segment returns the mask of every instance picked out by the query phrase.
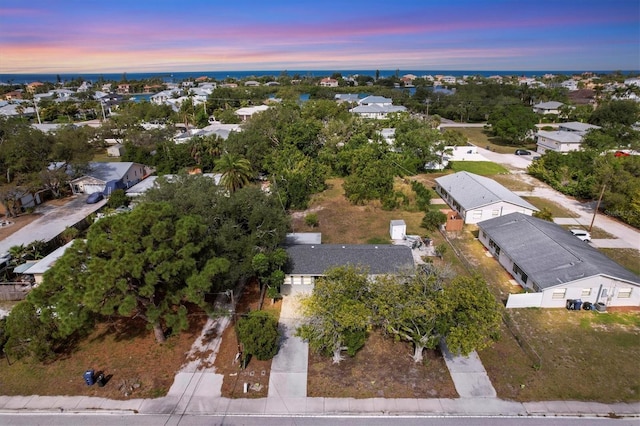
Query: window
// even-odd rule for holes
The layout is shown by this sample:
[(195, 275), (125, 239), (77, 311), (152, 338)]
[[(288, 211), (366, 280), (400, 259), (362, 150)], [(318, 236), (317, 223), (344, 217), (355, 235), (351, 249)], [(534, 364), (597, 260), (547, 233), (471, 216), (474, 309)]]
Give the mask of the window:
[(477, 210), (473, 211), (473, 217), (474, 219), (478, 219), (482, 218), (483, 213), (482, 210)]
[(485, 231), (482, 231), (482, 238), (485, 239), (486, 239), (487, 236)]
[(581, 296), (585, 297), (586, 296), (590, 296), (591, 294), (591, 288), (583, 288), (581, 294)]
[(520, 275), (523, 283), (527, 284), (528, 277), (526, 273), (517, 265), (514, 262), (513, 267), (513, 271), (516, 275)]
[(631, 296), (632, 288), (622, 288), (618, 290), (618, 297), (619, 299), (626, 298), (630, 298)]
[(558, 290), (553, 290), (552, 295), (552, 299), (564, 299), (566, 294), (566, 289), (556, 289)]
[(492, 216), (495, 217), (499, 216), (500, 212), (501, 211), (497, 209), (493, 209), (495, 210), (492, 210)]
[(489, 247), (494, 250), (494, 253), (499, 256), (500, 254), (500, 248), (494, 241), (490, 239), (489, 243)]

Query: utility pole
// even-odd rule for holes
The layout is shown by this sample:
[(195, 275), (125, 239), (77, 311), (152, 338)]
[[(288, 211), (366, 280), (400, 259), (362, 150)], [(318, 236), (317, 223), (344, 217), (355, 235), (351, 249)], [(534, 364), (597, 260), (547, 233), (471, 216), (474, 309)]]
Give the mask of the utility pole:
[(599, 198), (596, 205), (591, 223), (589, 228), (589, 232), (591, 232), (593, 227), (596, 216), (598, 210), (604, 193), (606, 186), (606, 184), (603, 184), (603, 186), (599, 196)]

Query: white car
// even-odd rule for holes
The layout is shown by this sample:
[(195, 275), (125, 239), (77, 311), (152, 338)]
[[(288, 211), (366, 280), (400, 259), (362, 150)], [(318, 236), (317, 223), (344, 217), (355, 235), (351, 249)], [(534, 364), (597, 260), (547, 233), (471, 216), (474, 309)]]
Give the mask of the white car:
[(591, 240), (591, 236), (589, 232), (585, 230), (581, 229), (570, 229), (571, 234), (583, 241), (590, 242)]

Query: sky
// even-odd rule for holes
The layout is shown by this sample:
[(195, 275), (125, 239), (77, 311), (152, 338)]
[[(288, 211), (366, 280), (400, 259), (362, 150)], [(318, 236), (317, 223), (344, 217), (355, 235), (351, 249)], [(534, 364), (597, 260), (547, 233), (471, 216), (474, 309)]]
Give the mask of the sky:
[(348, 0), (344, 1), (218, 0), (0, 0), (0, 73), (80, 73), (257, 70), (355, 70), (359, 69), (404, 70), (569, 70), (581, 71), (640, 70), (640, 0), (438, 0)]

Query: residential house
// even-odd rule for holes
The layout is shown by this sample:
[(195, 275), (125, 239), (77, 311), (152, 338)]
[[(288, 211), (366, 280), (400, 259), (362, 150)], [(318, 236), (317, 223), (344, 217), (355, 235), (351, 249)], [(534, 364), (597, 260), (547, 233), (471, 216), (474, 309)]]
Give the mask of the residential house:
[(3, 99), (8, 101), (13, 100), (18, 100), (22, 99), (22, 94), (23, 96), (22, 90), (16, 90), (5, 93), (2, 97)]
[[(148, 190), (157, 186), (157, 179), (161, 177), (159, 176), (149, 176), (127, 189), (126, 192), (127, 196), (135, 198), (140, 196), (144, 194)], [(215, 185), (219, 185), (223, 174), (206, 173), (201, 175), (212, 179)], [(174, 180), (177, 175), (169, 174), (160, 176), (168, 181)]]
[(149, 99), (151, 103), (158, 105), (162, 105), (167, 104), (170, 99), (176, 99), (181, 96), (182, 92), (180, 89), (172, 89), (170, 90), (164, 90), (154, 94)]
[(72, 240), (63, 246), (58, 248), (48, 255), (21, 272), (24, 275), (33, 275), (35, 283), (34, 286), (35, 287), (42, 283), (44, 275), (66, 251), (68, 249), (71, 247), (75, 240)]
[(120, 83), (122, 84), (118, 84), (116, 91), (119, 94), (129, 94), (131, 89), (131, 88), (130, 84), (126, 83)]
[(325, 87), (338, 87), (339, 83), (338, 84), (338, 80), (331, 78), (324, 78), (320, 80), (320, 86)]
[(536, 134), (537, 152), (543, 155), (546, 151), (565, 152), (575, 151), (580, 149), (585, 135), (590, 131), (596, 129), (600, 129), (600, 126), (591, 125), (586, 123), (576, 122), (568, 122), (559, 124), (558, 130), (553, 131), (539, 130)]
[(252, 80), (249, 80), (244, 83), (244, 86), (249, 87), (256, 87), (260, 86), (260, 82)]
[(257, 106), (247, 107), (241, 108), (235, 111), (235, 114), (239, 116), (242, 121), (245, 121), (249, 119), (254, 114), (259, 112), (266, 111), (270, 107), (266, 105), (259, 105)]
[(436, 178), (436, 191), (451, 208), (462, 218), (466, 224), (474, 224), (490, 218), (503, 216), (515, 212), (531, 215), (538, 209), (494, 180), (464, 171)]
[(73, 193), (81, 193), (90, 194), (96, 192), (108, 192), (113, 188), (129, 188), (143, 179), (149, 172), (148, 168), (141, 164), (130, 162), (91, 162), (88, 166), (88, 172), (83, 176), (72, 180), (70, 183)]
[(577, 81), (573, 79), (570, 79), (560, 83), (560, 86), (569, 90), (570, 91), (574, 91), (579, 89), (578, 83)]
[(548, 114), (552, 114), (556, 115), (560, 114), (560, 109), (564, 104), (560, 102), (552, 101), (548, 101), (550, 102), (545, 102), (539, 103), (533, 106), (533, 110), (535, 113), (544, 115)]
[(392, 103), (392, 99), (379, 96), (368, 96), (358, 101), (358, 106), (350, 109), (350, 112), (357, 114), (365, 118), (380, 119), (386, 119), (389, 113), (405, 112), (407, 107), (401, 106), (394, 106)]
[(347, 102), (352, 103), (356, 103), (358, 102), (360, 98), (358, 94), (335, 94), (334, 99), (339, 103)]
[(411, 248), (403, 245), (391, 245), (387, 244), (377, 245), (305, 244), (296, 244), (285, 247), (289, 258), (289, 266), (282, 289), (284, 294), (294, 293), (298, 291), (311, 289), (316, 279), (325, 275), (326, 271), (334, 267), (343, 266), (357, 266), (365, 268), (371, 276), (379, 275), (396, 274), (405, 271), (411, 271), (414, 267), (414, 261)]
[(35, 82), (29, 83), (27, 86), (27, 90), (28, 92), (33, 94), (34, 93), (41, 87), (45, 84), (44, 83), (35, 81), (37, 82)]
[(528, 293), (510, 295), (507, 304), (507, 308), (526, 307), (565, 307), (568, 299), (579, 299), (584, 302), (603, 303), (607, 306), (640, 306), (640, 278), (618, 264), (586, 242), (579, 239), (557, 224), (519, 213), (513, 213), (478, 223), (480, 241), (484, 246)]

